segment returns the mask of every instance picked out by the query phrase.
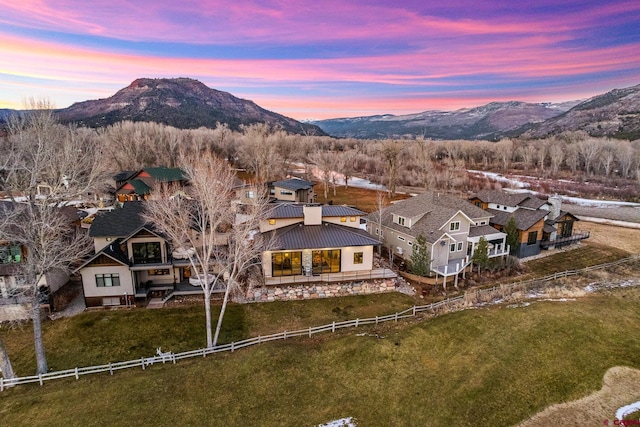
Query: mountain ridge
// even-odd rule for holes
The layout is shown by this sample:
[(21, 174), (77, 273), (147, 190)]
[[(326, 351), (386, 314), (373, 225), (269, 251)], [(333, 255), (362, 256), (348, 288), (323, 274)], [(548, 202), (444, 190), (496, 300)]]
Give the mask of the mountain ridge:
[(229, 93), (210, 88), (198, 80), (187, 78), (139, 78), (110, 97), (96, 100), (89, 100), (75, 103), (69, 107), (55, 110), (58, 119), (63, 123), (75, 123), (90, 127), (102, 127), (126, 120), (137, 122), (142, 121), (156, 122), (183, 129), (203, 127), (213, 128), (218, 123), (226, 123), (232, 130), (240, 130), (241, 126), (251, 125), (257, 123), (266, 123), (276, 129), (282, 129), (290, 133), (325, 135), (323, 131), (313, 124), (303, 123), (280, 114), (264, 109), (252, 101), (239, 98)]
[(626, 88), (613, 90), (586, 100), (557, 103), (526, 103), (518, 101), (493, 102), (477, 107), (460, 109), (452, 111), (430, 110), (419, 113), (397, 116), (389, 114), (309, 121), (333, 136), (369, 139), (420, 137), (438, 139), (481, 139), (496, 140), (506, 137), (516, 137), (543, 138), (566, 131), (584, 131), (593, 136), (606, 136), (618, 138), (636, 139), (640, 138), (640, 84)]

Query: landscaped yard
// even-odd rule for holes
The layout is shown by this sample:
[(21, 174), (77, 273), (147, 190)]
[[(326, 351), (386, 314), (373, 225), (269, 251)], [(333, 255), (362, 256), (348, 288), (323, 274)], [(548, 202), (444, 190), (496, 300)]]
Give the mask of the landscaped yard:
[[(481, 426), (513, 425), (552, 404), (577, 399), (599, 389), (606, 369), (620, 365), (640, 368), (640, 288), (627, 288), (565, 302), (537, 302), (525, 307), (493, 307), (450, 314), (428, 320), (346, 330), (337, 333), (270, 343), (232, 353), (135, 370), (50, 382), (43, 386), (20, 386), (3, 393), (0, 403), (2, 425), (259, 425), (263, 426), (312, 425), (352, 416), (360, 426), (419, 425), (458, 425)], [(175, 313), (163, 310), (85, 314), (67, 321), (52, 338), (50, 325), (47, 331), (50, 351), (51, 358), (65, 346), (64, 352), (85, 352), (105, 339), (104, 356), (108, 361), (120, 346), (136, 354), (131, 335), (136, 327), (150, 354), (157, 345), (143, 336), (162, 332), (169, 350), (183, 339), (189, 341), (197, 337), (180, 337), (189, 326), (200, 330), (196, 316), (176, 325)], [(329, 318), (349, 310), (354, 317), (371, 306), (367, 298), (332, 300)], [(272, 321), (283, 308), (265, 303), (269, 309), (255, 320)], [(286, 314), (302, 319), (315, 317), (303, 304)], [(603, 413), (594, 426), (614, 415)], [(249, 325), (252, 314), (244, 313), (244, 325)], [(83, 344), (93, 334), (94, 345)]]

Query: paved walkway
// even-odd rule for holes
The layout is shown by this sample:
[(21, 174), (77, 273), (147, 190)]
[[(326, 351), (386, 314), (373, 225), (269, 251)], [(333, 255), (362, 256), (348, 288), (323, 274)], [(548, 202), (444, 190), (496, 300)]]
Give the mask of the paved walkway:
[(149, 302), (146, 308), (150, 309), (154, 309), (161, 308), (164, 306), (164, 301), (163, 303), (162, 298), (152, 298)]

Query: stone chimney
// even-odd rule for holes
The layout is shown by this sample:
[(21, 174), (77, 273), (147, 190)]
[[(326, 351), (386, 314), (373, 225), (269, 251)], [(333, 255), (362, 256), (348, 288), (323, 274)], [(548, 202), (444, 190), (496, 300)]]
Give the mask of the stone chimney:
[(549, 219), (554, 220), (559, 217), (561, 209), (561, 199), (557, 196), (551, 196), (548, 198), (548, 202), (550, 206), (550, 208)]

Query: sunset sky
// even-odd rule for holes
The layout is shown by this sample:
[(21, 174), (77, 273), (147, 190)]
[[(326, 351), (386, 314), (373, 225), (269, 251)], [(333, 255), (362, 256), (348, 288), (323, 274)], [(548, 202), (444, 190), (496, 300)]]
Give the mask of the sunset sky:
[(0, 108), (23, 108), (26, 98), (49, 98), (59, 109), (87, 99), (106, 98), (140, 77), (191, 77), (209, 86), (255, 102), (264, 108), (298, 119), (346, 117), (379, 114), (406, 114), (435, 109), (447, 110), (477, 106), (493, 101), (553, 102), (585, 98), (614, 89), (640, 84), (640, 0), (540, 0), (528, 2), (484, 0), (431, 1), (265, 0), (208, 1), (202, 0), (111, 0), (107, 1), (45, 0), (0, 0)]

